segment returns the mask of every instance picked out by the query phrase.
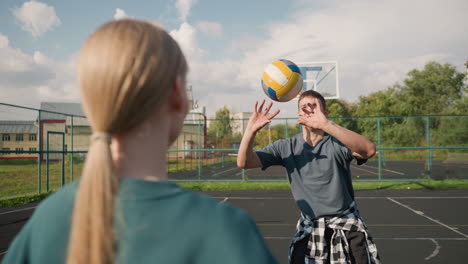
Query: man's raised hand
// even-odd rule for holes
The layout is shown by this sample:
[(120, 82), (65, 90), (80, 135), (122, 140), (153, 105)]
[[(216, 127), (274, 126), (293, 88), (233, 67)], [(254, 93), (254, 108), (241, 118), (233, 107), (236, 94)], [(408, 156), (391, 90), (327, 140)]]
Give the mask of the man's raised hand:
[(273, 118), (280, 113), (279, 109), (275, 111), (276, 112), (270, 114), (269, 112), (273, 104), (271, 101), (267, 106), (264, 111), (263, 108), (265, 103), (265, 99), (264, 101), (263, 99), (259, 106), (257, 101), (256, 101), (254, 106), (254, 110), (251, 117), (250, 118), (247, 126), (247, 130), (249, 130), (252, 132), (256, 132), (258, 131), (266, 125), (270, 123)]

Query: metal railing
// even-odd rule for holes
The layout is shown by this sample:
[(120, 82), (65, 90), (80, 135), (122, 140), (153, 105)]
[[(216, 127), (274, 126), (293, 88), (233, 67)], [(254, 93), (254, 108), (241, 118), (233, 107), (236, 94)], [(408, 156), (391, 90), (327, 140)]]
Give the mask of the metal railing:
[[(468, 115), (423, 115), (419, 116), (338, 117), (330, 118), (335, 122), (365, 136), (377, 145), (377, 155), (362, 166), (352, 165), (352, 175), (354, 181), (394, 181), (399, 180), (410, 181), (436, 179), (455, 179), (468, 180)], [(84, 116), (67, 114), (51, 111), (0, 103), (0, 200), (14, 196), (53, 190), (74, 180), (80, 176), (87, 150), (91, 131)], [(287, 180), (286, 171), (281, 167), (272, 167), (264, 171), (257, 169), (239, 169), (236, 165), (236, 156), (241, 137), (247, 123), (247, 119), (235, 119), (223, 120), (209, 119), (198, 113), (192, 113), (186, 121), (182, 133), (167, 153), (167, 170), (170, 180), (177, 181), (269, 181)], [(256, 135), (255, 148), (259, 148), (278, 139), (288, 137), (300, 132), (300, 128), (297, 124), (297, 118), (278, 118)], [(16, 141), (16, 134), (23, 134), (22, 141)], [(220, 128), (228, 123), (230, 127)], [(225, 134), (220, 134), (223, 129)]]

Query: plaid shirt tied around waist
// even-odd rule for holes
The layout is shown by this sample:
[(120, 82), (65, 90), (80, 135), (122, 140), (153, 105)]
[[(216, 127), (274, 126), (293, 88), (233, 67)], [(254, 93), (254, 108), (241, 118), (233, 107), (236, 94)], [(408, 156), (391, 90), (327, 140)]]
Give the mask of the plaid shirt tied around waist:
[[(348, 209), (342, 215), (331, 218), (324, 217), (312, 220), (303, 213), (297, 224), (297, 231), (292, 240), (289, 250), (289, 263), (291, 263), (291, 257), (295, 243), (310, 235), (310, 240), (309, 240), (305, 256), (305, 264), (323, 264), (327, 263), (334, 264), (346, 264), (351, 263), (350, 258), (349, 245), (345, 235), (344, 231), (355, 231), (365, 233), (368, 258), (368, 263), (377, 264), (381, 263), (376, 246), (365, 224), (361, 218), (357, 209), (355, 201), (353, 201)], [(333, 234), (331, 238), (331, 245), (327, 245), (325, 238), (325, 228), (329, 228), (333, 230)], [(330, 258), (328, 255), (327, 247), (330, 246)]]

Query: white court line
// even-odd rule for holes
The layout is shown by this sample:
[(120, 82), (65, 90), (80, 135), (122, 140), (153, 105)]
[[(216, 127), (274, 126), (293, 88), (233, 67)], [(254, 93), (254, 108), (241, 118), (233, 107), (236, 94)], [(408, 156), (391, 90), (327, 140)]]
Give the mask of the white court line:
[[(434, 200), (441, 199), (468, 199), (468, 196), (451, 196), (443, 197), (445, 196), (438, 197), (432, 196), (434, 197), (417, 197), (419, 196), (413, 197), (409, 196), (405, 197), (406, 196), (396, 197), (374, 197), (370, 196), (368, 197), (355, 197), (355, 199), (364, 200), (369, 199), (373, 200), (376, 199), (386, 199), (390, 198), (397, 199), (436, 199)], [(232, 197), (228, 197), (231, 200), (293, 200), (293, 197), (242, 197), (244, 196), (238, 197), (234, 196)], [(213, 198), (218, 199), (225, 199), (226, 197), (227, 196), (218, 197), (220, 196), (213, 196)]]
[[(405, 175), (405, 173), (392, 170), (382, 168), (382, 170), (390, 172), (401, 175)], [(361, 166), (364, 166), (377, 169), (378, 171), (378, 167), (371, 166), (369, 165), (364, 164)]]
[(468, 235), (465, 234), (447, 225), (424, 214), (423, 212), (415, 210), (412, 208), (393, 199), (389, 197), (387, 199), (411, 211), (432, 221), (451, 230), (456, 233), (463, 236), (463, 237), (468, 238)]
[(356, 169), (371, 173), (374, 175), (378, 175), (378, 172), (376, 172), (364, 169), (357, 166), (352, 165), (351, 167)]
[[(439, 225), (437, 224), (387, 224), (366, 224), (366, 226), (371, 227), (411, 227), (415, 228), (420, 227), (439, 227)], [(298, 225), (295, 223), (288, 224), (280, 223), (257, 223), (257, 226), (263, 226), (270, 227), (272, 226), (277, 227), (295, 227)], [(451, 225), (454, 227), (468, 227), (468, 225)]]
[(426, 261), (434, 257), (439, 254), (439, 251), (441, 247), (440, 246), (436, 240), (434, 239), (430, 239), (435, 245), (436, 247), (432, 254), (425, 258)]
[(223, 173), (236, 169), (239, 169), (236, 167), (228, 169), (227, 169), (214, 174), (211, 176), (217, 176)]
[[(352, 165), (351, 167), (356, 169), (365, 171), (366, 172), (372, 173), (374, 175), (378, 175), (378, 171), (377, 172), (372, 171), (361, 168), (365, 166), (374, 169), (378, 169), (378, 167), (371, 166), (367, 165), (363, 165), (359, 166)], [(391, 170), (382, 168), (383, 171), (387, 171), (396, 174), (401, 175), (405, 175), (405, 173)]]
[(16, 210), (4, 212), (0, 213), (0, 215), (4, 215), (17, 212), (25, 211), (30, 210), (36, 208), (36, 206), (32, 207), (30, 207)]
[(7, 253), (7, 251), (3, 251), (5, 252), (0, 252), (0, 256), (1, 256)]
[[(429, 240), (448, 241), (468, 241), (468, 238), (417, 238), (419, 237), (413, 238), (377, 238), (373, 237), (374, 240), (393, 240), (397, 241), (406, 240)], [(264, 239), (275, 240), (292, 240), (292, 236), (288, 237), (264, 237)]]
[[(231, 200), (281, 200), (288, 199), (286, 200), (291, 200), (294, 198), (284, 197), (227, 197)], [(212, 197), (218, 199), (222, 199), (227, 198), (224, 196), (222, 197)]]

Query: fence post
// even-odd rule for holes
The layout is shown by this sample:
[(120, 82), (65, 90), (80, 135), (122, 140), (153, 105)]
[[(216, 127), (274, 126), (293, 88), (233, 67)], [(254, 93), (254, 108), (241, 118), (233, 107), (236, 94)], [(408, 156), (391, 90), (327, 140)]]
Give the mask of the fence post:
[(222, 168), (226, 167), (225, 166), (225, 152), (222, 152), (221, 169)]
[(62, 187), (65, 183), (65, 131), (62, 135), (62, 156), (61, 173), (61, 185)]
[(431, 175), (432, 151), (430, 148), (431, 145), (430, 140), (430, 117), (428, 116), (426, 116), (426, 128), (425, 126), (426, 134), (426, 142), (428, 149), (428, 156), (427, 171), (427, 175), (429, 179), (431, 179)]
[(42, 137), (41, 118), (41, 110), (38, 110), (38, 153), (37, 155), (38, 175), (37, 179), (38, 183), (38, 194), (42, 193), (41, 192), (41, 170), (42, 152)]
[(50, 191), (49, 190), (49, 131), (48, 130), (47, 135), (46, 146), (47, 144), (46, 151), (47, 151), (46, 156), (46, 192)]
[(74, 179), (73, 165), (74, 161), (73, 159), (74, 153), (74, 126), (73, 119), (74, 121), (74, 116), (71, 116), (71, 143), (70, 141), (71, 149), (70, 168), (70, 173), (71, 181), (75, 180)]
[[(200, 153), (201, 147), (201, 129), (200, 122), (197, 122), (198, 126), (198, 149), (197, 153), (198, 165), (198, 177), (200, 181), (201, 179), (202, 170), (201, 157), (201, 151)], [(200, 121), (199, 119), (198, 121)]]
[(382, 158), (380, 153), (381, 149), (381, 122), (380, 117), (377, 121), (377, 148), (379, 152), (378, 159), (378, 178), (380, 182), (382, 179)]

